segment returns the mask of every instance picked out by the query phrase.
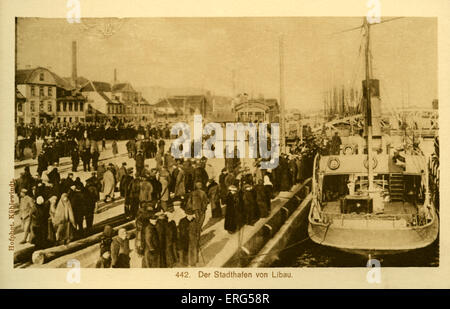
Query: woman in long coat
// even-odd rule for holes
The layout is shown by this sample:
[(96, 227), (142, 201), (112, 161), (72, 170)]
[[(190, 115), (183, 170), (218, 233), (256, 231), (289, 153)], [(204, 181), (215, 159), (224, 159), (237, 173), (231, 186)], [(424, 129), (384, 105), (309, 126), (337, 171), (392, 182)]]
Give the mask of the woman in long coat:
[(56, 230), (56, 241), (61, 244), (65, 244), (69, 243), (72, 239), (74, 230), (76, 226), (75, 220), (71, 204), (66, 193), (63, 193), (58, 204), (56, 208), (55, 214), (52, 220)]
[(241, 208), (240, 197), (235, 186), (230, 186), (228, 194), (226, 200), (226, 206), (225, 215), (224, 228), (230, 233), (234, 233), (239, 229), (241, 222), (240, 218), (242, 214)]
[(245, 184), (244, 186), (242, 196), (243, 194), (242, 200), (244, 215), (244, 224), (253, 225), (259, 218), (259, 211), (257, 203), (256, 204), (255, 192), (254, 188), (250, 185), (249, 184)]
[(109, 167), (105, 173), (104, 173), (102, 182), (103, 186), (103, 188), (104, 198), (106, 202), (108, 198), (112, 198), (114, 197), (114, 193), (115, 187), (116, 186), (114, 174), (110, 167)]

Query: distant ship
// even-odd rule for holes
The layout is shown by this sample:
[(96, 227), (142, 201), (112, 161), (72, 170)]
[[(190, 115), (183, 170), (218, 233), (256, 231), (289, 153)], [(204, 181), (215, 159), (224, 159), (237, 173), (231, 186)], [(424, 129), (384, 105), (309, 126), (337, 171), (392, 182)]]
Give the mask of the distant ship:
[(308, 234), (312, 241), (320, 245), (327, 246), (362, 255), (379, 255), (396, 254), (429, 246), (437, 239), (439, 230), (439, 219), (430, 194), (427, 157), (418, 149), (401, 147), (393, 149), (383, 138), (375, 120), (376, 115), (372, 114), (372, 103), (379, 100), (379, 81), (371, 78), (370, 55), (370, 26), (365, 19), (364, 25), (366, 42), (365, 55), (366, 78), (363, 82), (364, 120), (364, 136), (359, 138), (364, 142), (357, 145), (343, 145), (332, 154), (322, 155), (318, 154), (314, 160), (312, 186), (312, 202), (308, 218)]

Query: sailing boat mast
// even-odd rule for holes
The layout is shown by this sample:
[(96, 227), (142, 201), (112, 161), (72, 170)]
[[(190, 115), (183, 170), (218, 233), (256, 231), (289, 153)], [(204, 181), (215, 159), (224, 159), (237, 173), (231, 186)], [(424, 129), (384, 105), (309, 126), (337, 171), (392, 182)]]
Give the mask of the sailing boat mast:
[(373, 191), (373, 164), (372, 141), (372, 120), (371, 105), (370, 82), (370, 56), (369, 52), (370, 44), (370, 25), (365, 17), (364, 21), (364, 25), (366, 29), (366, 38), (365, 61), (365, 77), (366, 81), (365, 85), (366, 89), (366, 113), (365, 117), (367, 129), (367, 135), (368, 171), (368, 186), (369, 192)]

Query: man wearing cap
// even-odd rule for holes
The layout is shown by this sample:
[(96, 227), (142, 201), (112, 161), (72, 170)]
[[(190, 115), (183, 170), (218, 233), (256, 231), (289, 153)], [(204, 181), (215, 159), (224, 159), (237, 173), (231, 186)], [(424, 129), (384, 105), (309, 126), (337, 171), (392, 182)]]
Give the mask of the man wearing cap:
[(20, 244), (23, 244), (27, 242), (27, 239), (30, 231), (30, 227), (31, 219), (30, 217), (31, 211), (34, 206), (34, 202), (32, 198), (28, 195), (30, 194), (27, 189), (23, 188), (24, 189), (21, 189), (20, 197), (21, 195), (20, 203), (19, 212), (22, 223), (22, 227), (24, 232), (24, 237)]
[(185, 210), (186, 216), (180, 220), (178, 227), (177, 249), (179, 253), (179, 261), (182, 266), (188, 266), (195, 267), (198, 261), (199, 240), (198, 237), (198, 223), (193, 210), (189, 208)]

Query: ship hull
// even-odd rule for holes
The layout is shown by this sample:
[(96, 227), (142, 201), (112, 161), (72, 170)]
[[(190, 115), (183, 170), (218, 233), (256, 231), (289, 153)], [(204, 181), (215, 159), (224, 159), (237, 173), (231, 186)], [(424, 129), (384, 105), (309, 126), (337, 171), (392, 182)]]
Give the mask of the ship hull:
[(363, 228), (359, 229), (343, 227), (332, 223), (328, 226), (324, 224), (317, 223), (310, 220), (308, 227), (308, 234), (312, 241), (320, 245), (326, 246), (350, 253), (366, 256), (370, 255), (375, 256), (398, 254), (427, 247), (433, 243), (437, 238), (439, 233), (439, 227), (436, 213), (433, 220), (426, 225), (415, 227), (396, 229), (377, 229)]

